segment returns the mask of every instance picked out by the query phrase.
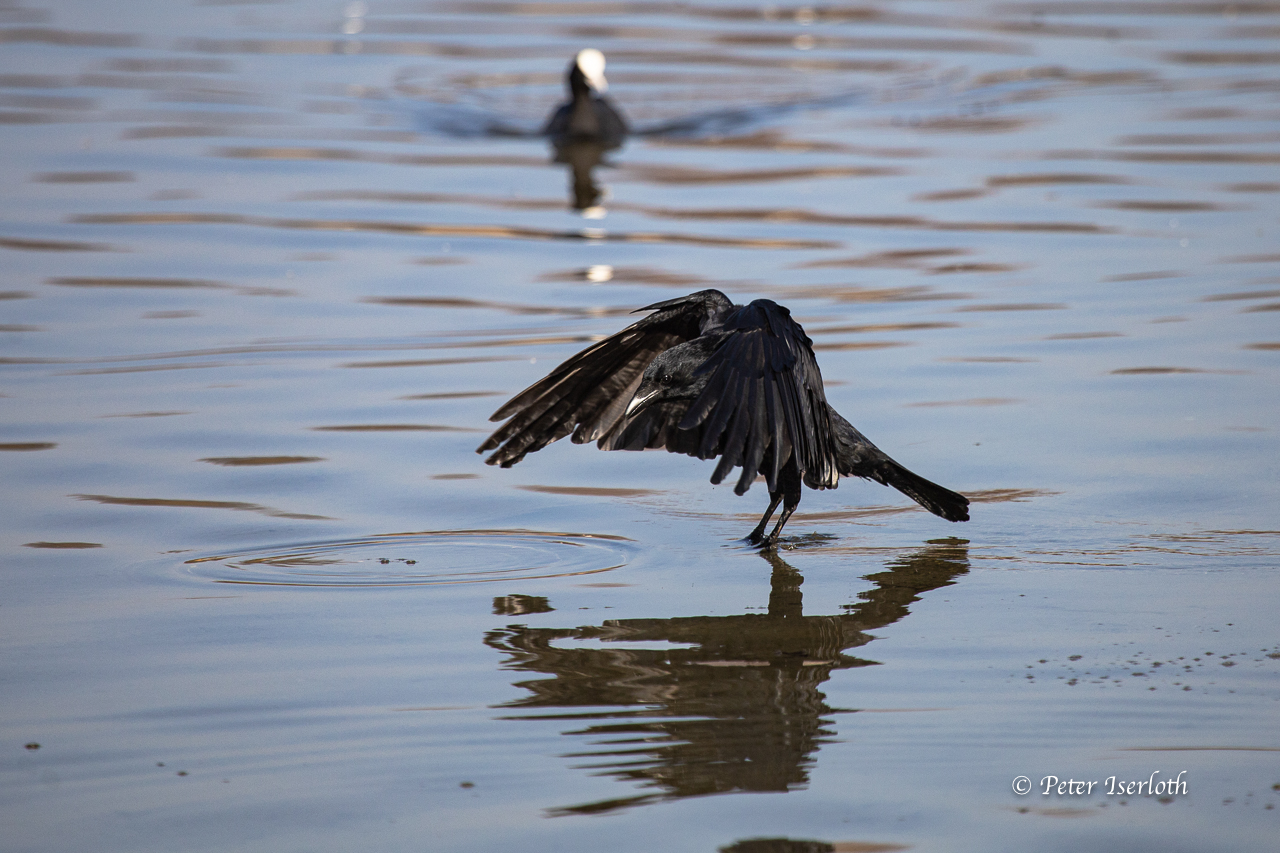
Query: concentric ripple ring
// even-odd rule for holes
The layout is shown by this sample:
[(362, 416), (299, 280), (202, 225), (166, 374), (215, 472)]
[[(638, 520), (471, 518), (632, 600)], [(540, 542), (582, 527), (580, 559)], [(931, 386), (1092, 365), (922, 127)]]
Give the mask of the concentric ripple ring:
[(191, 574), (218, 583), (285, 586), (345, 587), (445, 585), (577, 576), (609, 572), (626, 564), (632, 553), (631, 540), (619, 536), (519, 529), (473, 529), (377, 534), (362, 538), (283, 545), (214, 554), (188, 559), (183, 565)]

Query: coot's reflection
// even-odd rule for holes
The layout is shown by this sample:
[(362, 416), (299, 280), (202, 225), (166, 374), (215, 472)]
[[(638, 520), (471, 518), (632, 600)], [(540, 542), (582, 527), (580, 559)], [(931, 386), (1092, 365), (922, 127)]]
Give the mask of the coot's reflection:
[(553, 161), (568, 166), (570, 177), (570, 202), (574, 210), (587, 211), (598, 207), (603, 193), (602, 188), (595, 182), (594, 169), (602, 164), (607, 165), (604, 158), (608, 151), (619, 146), (586, 140), (575, 140), (553, 145)]
[[(589, 738), (583, 749), (564, 756), (583, 760), (579, 767), (638, 784), (646, 792), (550, 810), (554, 814), (594, 813), (681, 797), (734, 792), (785, 791), (806, 783), (815, 750), (833, 734), (828, 716), (846, 709), (830, 708), (818, 688), (834, 671), (876, 663), (844, 653), (872, 641), (867, 632), (900, 620), (921, 593), (944, 586), (968, 571), (967, 541), (948, 538), (886, 563), (886, 570), (867, 577), (876, 584), (840, 615), (804, 616), (802, 610), (801, 575), (771, 550), (760, 553), (773, 567), (767, 613), (716, 617), (610, 620), (599, 626), (559, 629), (513, 625), (486, 635), (486, 644), (507, 654), (507, 668), (553, 677), (515, 683), (532, 694), (501, 707), (556, 709), (549, 713), (515, 716), (508, 719), (563, 719), (580, 723), (564, 734)], [(633, 648), (622, 644), (683, 643), (683, 648)], [(597, 641), (618, 647), (572, 648), (574, 642)]]

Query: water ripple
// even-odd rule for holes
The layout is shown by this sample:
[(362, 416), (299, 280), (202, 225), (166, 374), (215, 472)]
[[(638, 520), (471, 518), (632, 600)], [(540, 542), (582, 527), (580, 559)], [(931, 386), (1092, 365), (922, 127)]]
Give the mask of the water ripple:
[(570, 577), (608, 572), (626, 565), (632, 555), (631, 540), (619, 536), (512, 529), (471, 529), (380, 534), (345, 540), (283, 545), (197, 557), (183, 563), (191, 574), (218, 583), (288, 586), (359, 587), (372, 586), (423, 586)]

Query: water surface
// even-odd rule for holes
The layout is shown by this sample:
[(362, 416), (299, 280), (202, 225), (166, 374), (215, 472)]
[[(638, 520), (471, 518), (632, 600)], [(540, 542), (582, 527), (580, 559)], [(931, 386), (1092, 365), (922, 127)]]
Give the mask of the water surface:
[[(0, 795), (7, 849), (572, 850), (1211, 850), (1264, 849), (1280, 818), (1279, 468), (1280, 376), (1280, 7), (1273, 4), (908, 2), (850, 6), (635, 3), (142, 3), (8, 5), (0, 9), (0, 187), (0, 447), (4, 597), (0, 604)], [(560, 442), (503, 471), (474, 454), (498, 405), (574, 352), (627, 324), (634, 308), (706, 287), (787, 304), (814, 340), (832, 404), (897, 460), (973, 498), (972, 522), (950, 525), (873, 483), (807, 493), (776, 555), (742, 545), (768, 497), (709, 485), (710, 464), (664, 454), (607, 453)], [(560, 97), (567, 60), (585, 45), (606, 51), (611, 92), (638, 131), (621, 150), (554, 156), (536, 130)], [(1186, 791), (1107, 795), (1110, 783), (1176, 779)], [(1098, 782), (1087, 795), (1041, 794), (1046, 776)]]

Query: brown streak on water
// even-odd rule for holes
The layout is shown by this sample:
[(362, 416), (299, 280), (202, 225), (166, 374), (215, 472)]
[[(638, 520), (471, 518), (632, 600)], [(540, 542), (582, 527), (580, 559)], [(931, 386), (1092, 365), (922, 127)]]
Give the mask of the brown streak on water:
[(212, 457), (202, 458), (200, 461), (222, 466), (234, 467), (294, 464), (311, 462), (324, 461), (323, 457), (307, 456), (244, 456), (242, 457)]
[(352, 424), (311, 427), (313, 431), (328, 432), (417, 432), (421, 431), (434, 432), (481, 432), (482, 430), (472, 428), (433, 424)]
[(249, 502), (187, 499), (142, 498), (87, 494), (75, 494), (68, 496), (78, 500), (94, 502), (107, 505), (142, 507), (217, 509), (254, 512), (277, 518), (308, 520), (331, 520), (327, 516), (289, 512)]
[(117, 247), (103, 243), (91, 243), (76, 241), (66, 241), (26, 238), (5, 237), (0, 237), (0, 248), (22, 251), (55, 252), (107, 252), (122, 251)]
[(596, 487), (581, 487), (534, 485), (520, 485), (516, 488), (529, 491), (557, 495), (564, 495), (588, 497), (643, 497), (662, 493), (661, 490), (626, 488)]
[(54, 542), (44, 541), (25, 543), (23, 547), (42, 549), (65, 550), (80, 550), (100, 548), (104, 546), (99, 543), (67, 541)]
[[(590, 228), (572, 231), (555, 231), (537, 228), (494, 225), (464, 225), (352, 220), (274, 219), (233, 214), (197, 213), (168, 213), (164, 214), (87, 214), (74, 217), (72, 221), (83, 224), (180, 224), (245, 225), (266, 228), (352, 232), (371, 232), (409, 236), (439, 236), (461, 238), (591, 241), (688, 244), (693, 245), (770, 249), (812, 249), (835, 248), (840, 244), (828, 241), (774, 238), (756, 239), (683, 234), (638, 232), (618, 233)], [(1062, 226), (1071, 231), (1073, 226)]]

